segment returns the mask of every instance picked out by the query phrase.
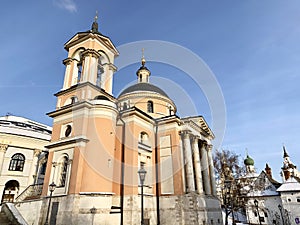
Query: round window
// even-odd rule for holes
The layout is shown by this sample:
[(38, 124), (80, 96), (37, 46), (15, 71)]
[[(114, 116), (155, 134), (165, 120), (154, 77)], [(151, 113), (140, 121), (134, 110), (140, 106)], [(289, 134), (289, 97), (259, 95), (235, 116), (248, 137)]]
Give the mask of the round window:
[(69, 137), (71, 133), (72, 129), (71, 125), (67, 125), (65, 131), (65, 137)]

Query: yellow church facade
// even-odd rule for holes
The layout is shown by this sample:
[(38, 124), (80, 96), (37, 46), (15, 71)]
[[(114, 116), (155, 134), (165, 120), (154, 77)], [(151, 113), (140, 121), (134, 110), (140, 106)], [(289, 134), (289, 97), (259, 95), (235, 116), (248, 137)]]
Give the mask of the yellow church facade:
[[(216, 194), (211, 142), (215, 136), (202, 116), (194, 116), (183, 118), (177, 117), (177, 109), (175, 104), (163, 90), (150, 83), (151, 72), (146, 66), (146, 60), (142, 57), (141, 66), (136, 72), (137, 83), (127, 88), (118, 96), (113, 96), (113, 75), (117, 69), (113, 61), (120, 54), (110, 39), (99, 32), (96, 19), (90, 31), (76, 33), (64, 46), (69, 55), (63, 62), (66, 67), (63, 88), (55, 94), (57, 98), (56, 109), (48, 114), (53, 120), (53, 128), (51, 142), (46, 146), (49, 153), (41, 201), (19, 204), (18, 209), (29, 224), (45, 224), (50, 192), (48, 187), (52, 182), (56, 185), (51, 202), (49, 218), (49, 224), (113, 224), (141, 224), (141, 184), (137, 172), (143, 167), (147, 172), (143, 186), (144, 196), (144, 224), (222, 224), (220, 204)], [(36, 213), (34, 217), (25, 212), (32, 208)]]

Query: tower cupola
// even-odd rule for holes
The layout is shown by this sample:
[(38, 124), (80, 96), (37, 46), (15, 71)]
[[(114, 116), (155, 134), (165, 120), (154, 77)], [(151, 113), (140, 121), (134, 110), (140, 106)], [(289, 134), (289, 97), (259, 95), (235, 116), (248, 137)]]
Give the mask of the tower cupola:
[(142, 49), (142, 51), (141, 66), (136, 73), (136, 74), (138, 78), (138, 83), (143, 83), (141, 82), (148, 83), (149, 83), (149, 78), (151, 74), (150, 70), (145, 66), (146, 62), (144, 55), (144, 49)]

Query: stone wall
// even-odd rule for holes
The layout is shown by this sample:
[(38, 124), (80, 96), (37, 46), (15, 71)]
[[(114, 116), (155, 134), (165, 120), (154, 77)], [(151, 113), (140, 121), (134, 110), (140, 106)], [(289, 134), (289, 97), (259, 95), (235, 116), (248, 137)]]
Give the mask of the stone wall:
[[(51, 208), (53, 212), (50, 211), (49, 219), (57, 225), (83, 225), (87, 224), (100, 225), (113, 225), (120, 224), (121, 213), (111, 213), (112, 211), (117, 212), (120, 210), (112, 210), (110, 206), (119, 206), (120, 202), (120, 197), (109, 195), (100, 195), (86, 194), (84, 195), (72, 195), (56, 197), (52, 198)], [(181, 196), (160, 196), (160, 225), (183, 225), (222, 224), (222, 216), (218, 199), (214, 197), (191, 193)], [(28, 223), (32, 225), (39, 225), (45, 222), (49, 198), (44, 198), (44, 200), (18, 203), (17, 208)], [(137, 196), (124, 196), (124, 225), (139, 225), (141, 222), (141, 195)], [(157, 224), (156, 196), (144, 196), (144, 218), (149, 221), (151, 225)]]

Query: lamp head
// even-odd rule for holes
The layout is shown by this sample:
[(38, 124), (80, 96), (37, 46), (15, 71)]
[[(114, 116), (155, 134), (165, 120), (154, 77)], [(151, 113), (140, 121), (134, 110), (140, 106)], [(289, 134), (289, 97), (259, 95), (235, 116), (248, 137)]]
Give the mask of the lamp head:
[(147, 172), (144, 168), (144, 166), (141, 166), (140, 170), (138, 172), (141, 183), (143, 184), (145, 180), (145, 177)]
[(56, 185), (53, 181), (49, 186), (49, 191), (52, 192), (55, 190), (56, 186)]

